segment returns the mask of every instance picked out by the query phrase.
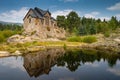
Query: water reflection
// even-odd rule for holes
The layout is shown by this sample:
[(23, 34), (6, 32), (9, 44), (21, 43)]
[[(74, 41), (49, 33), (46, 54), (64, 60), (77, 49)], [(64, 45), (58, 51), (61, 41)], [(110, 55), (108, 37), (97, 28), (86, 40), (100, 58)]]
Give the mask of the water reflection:
[(63, 55), (64, 53), (64, 49), (46, 49), (48, 50), (37, 52), (38, 53), (29, 54), (25, 55), (24, 58), (24, 66), (26, 70), (30, 76), (30, 77), (35, 76), (33, 77), (38, 77), (40, 75), (45, 74), (49, 74), (50, 70), (51, 72), (51, 67), (55, 65), (57, 63), (57, 59)]
[(29, 54), (25, 55), (24, 58), (24, 67), (28, 73), (30, 77), (37, 77), (44, 74), (49, 74), (49, 71), (50, 73), (52, 67), (55, 65), (63, 67), (65, 67), (71, 71), (72, 72), (76, 71), (81, 65), (82, 64), (90, 63), (94, 63), (96, 61), (100, 62), (101, 60), (109, 62), (108, 63), (109, 67), (112, 67), (116, 65), (116, 61), (120, 59), (120, 55), (116, 54), (113, 54), (103, 53), (99, 51), (91, 50), (66, 50), (66, 51), (63, 49), (46, 49), (48, 50), (37, 52), (38, 53)]

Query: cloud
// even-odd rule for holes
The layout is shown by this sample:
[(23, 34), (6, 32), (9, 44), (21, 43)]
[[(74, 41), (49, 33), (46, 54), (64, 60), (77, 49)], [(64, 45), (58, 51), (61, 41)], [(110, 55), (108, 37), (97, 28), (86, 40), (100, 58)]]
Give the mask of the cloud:
[(68, 9), (64, 10), (60, 10), (52, 12), (52, 17), (56, 18), (58, 15), (63, 15), (64, 16), (68, 15), (71, 11), (74, 11), (71, 9)]
[(22, 7), (21, 9), (17, 10), (11, 10), (7, 12), (5, 12), (0, 14), (0, 21), (13, 22), (17, 22), (22, 23), (23, 21), (23, 19), (25, 15), (28, 11), (28, 8), (26, 7)]
[(104, 18), (107, 22), (108, 21), (110, 20), (110, 17), (99, 17), (103, 22)]
[(120, 2), (118, 3), (116, 3), (116, 4), (112, 6), (107, 8), (108, 10), (115, 11), (120, 10)]
[(116, 14), (118, 15), (114, 15), (118, 18), (119, 21), (120, 19), (120, 14)]
[(18, 58), (14, 57), (10, 57), (6, 58), (2, 58), (2, 60), (0, 60), (0, 64), (3, 66), (8, 67), (9, 65), (9, 68), (15, 69), (16, 68), (21, 70), (24, 71), (24, 67), (23, 66), (22, 67), (23, 63), (21, 59), (21, 57), (16, 57)]
[(118, 76), (120, 76), (120, 69), (114, 69), (110, 68), (106, 71), (108, 71)]
[(100, 13), (96, 11), (94, 12), (88, 13), (84, 15), (86, 18), (96, 18), (96, 16), (100, 14)]
[(98, 18), (102, 20), (103, 22), (104, 19), (108, 21), (109, 19), (110, 21), (110, 17), (104, 16), (100, 16), (100, 12), (95, 11), (93, 12), (84, 14), (85, 17), (88, 18), (93, 18), (98, 19)]
[(60, 0), (58, 1), (70, 2), (76, 2), (80, 0)]
[(95, 67), (99, 67), (99, 64), (95, 64), (88, 62), (86, 62), (85, 65), (88, 66)]

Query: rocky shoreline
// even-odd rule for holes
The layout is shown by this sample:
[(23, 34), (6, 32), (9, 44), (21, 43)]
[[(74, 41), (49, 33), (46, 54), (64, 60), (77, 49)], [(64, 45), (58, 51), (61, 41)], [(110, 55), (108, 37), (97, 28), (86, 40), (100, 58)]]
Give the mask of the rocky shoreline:
[(44, 50), (50, 48), (57, 48), (72, 49), (77, 49), (75, 48), (80, 49), (92, 49), (108, 53), (115, 53), (120, 54), (120, 40), (118, 36), (116, 38), (115, 35), (110, 36), (109, 38), (105, 38), (102, 34), (100, 34), (96, 36), (98, 40), (97, 42), (89, 44), (74, 45), (67, 45), (69, 44), (64, 45), (60, 45), (56, 46), (52, 45), (54, 46), (36, 46), (30, 47), (23, 51), (16, 50), (15, 52), (11, 53), (7, 51), (0, 51), (0, 57), (15, 56), (21, 55), (25, 53), (29, 53), (36, 52), (42, 50)]

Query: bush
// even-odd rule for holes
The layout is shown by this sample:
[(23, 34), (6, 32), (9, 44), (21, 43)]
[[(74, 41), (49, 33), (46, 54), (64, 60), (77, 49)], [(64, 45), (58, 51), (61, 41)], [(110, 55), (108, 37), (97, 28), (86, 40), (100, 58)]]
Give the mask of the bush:
[(6, 31), (2, 31), (3, 36), (6, 38), (7, 38), (13, 35), (15, 33), (13, 31), (9, 30), (4, 30)]
[(1, 33), (0, 35), (0, 42), (4, 42), (5, 38), (4, 37)]
[(105, 32), (104, 35), (105, 37), (109, 37), (110, 36), (110, 32)]
[(69, 37), (68, 36), (67, 41), (74, 42), (81, 42), (81, 38), (77, 36), (72, 36), (74, 37)]
[(18, 33), (19, 32), (21, 31), (17, 31), (7, 30), (3, 30), (5, 31), (0, 31), (0, 42), (3, 42), (7, 40), (7, 38), (8, 38), (13, 35)]
[(82, 40), (82, 42), (88, 43), (92, 43), (97, 41), (97, 38), (94, 36), (85, 36)]

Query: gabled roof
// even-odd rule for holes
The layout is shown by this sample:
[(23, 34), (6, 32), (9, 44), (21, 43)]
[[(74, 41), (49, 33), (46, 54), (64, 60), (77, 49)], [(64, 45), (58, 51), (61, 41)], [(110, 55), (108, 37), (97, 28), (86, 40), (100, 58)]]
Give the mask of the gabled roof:
[(25, 19), (25, 18), (28, 14), (31, 9), (33, 12), (33, 14), (30, 14), (31, 17), (40, 18), (42, 19), (46, 13), (49, 13), (51, 16), (51, 12), (50, 14), (49, 10), (43, 10), (39, 8), (35, 7), (34, 9), (30, 8), (30, 9), (26, 15), (23, 20)]

